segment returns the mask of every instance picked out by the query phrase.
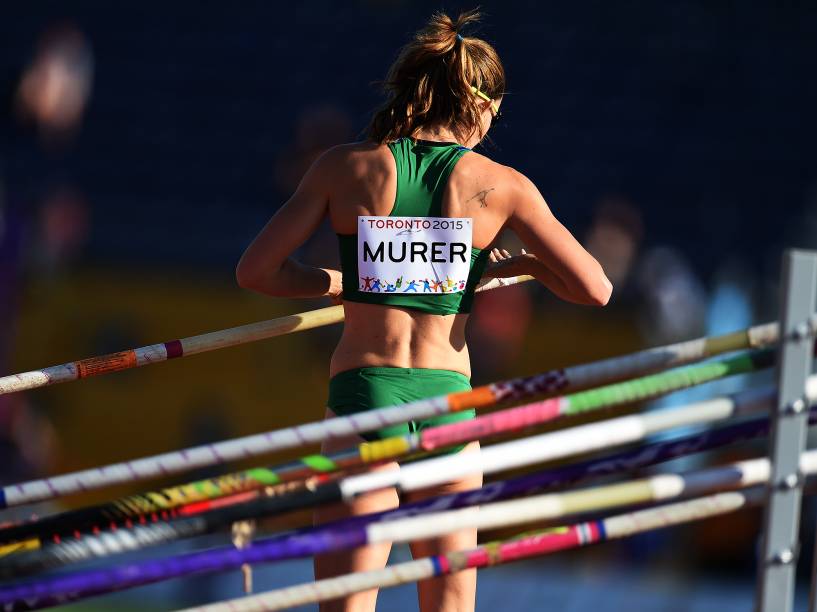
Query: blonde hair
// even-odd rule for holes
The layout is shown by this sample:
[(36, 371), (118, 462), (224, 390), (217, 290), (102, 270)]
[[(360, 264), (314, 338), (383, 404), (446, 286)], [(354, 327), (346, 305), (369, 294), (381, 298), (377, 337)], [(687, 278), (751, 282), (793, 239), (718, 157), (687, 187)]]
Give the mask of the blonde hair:
[(493, 99), (501, 98), (505, 90), (505, 72), (497, 53), (490, 44), (478, 38), (460, 35), (463, 28), (480, 22), (480, 14), (476, 9), (460, 14), (455, 22), (443, 12), (435, 13), (424, 28), (417, 32), (403, 48), (390, 68), (382, 87), (387, 99), (385, 103), (373, 116), (367, 130), (368, 137), (379, 143), (394, 141), (402, 137), (413, 137), (423, 126), (442, 125), (449, 127), (460, 143), (466, 142), (475, 132), (482, 138), (480, 100), (470, 88), (475, 87)]

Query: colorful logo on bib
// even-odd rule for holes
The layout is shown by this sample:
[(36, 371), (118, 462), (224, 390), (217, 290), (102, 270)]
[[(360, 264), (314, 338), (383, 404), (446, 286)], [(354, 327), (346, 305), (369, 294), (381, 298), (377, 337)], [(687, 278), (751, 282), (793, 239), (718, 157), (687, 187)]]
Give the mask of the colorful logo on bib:
[(394, 281), (372, 277), (360, 277), (359, 289), (363, 292), (381, 293), (414, 293), (418, 294), (427, 293), (452, 293), (464, 291), (467, 280), (453, 280), (449, 278), (441, 281), (425, 278), (406, 281), (401, 277)]

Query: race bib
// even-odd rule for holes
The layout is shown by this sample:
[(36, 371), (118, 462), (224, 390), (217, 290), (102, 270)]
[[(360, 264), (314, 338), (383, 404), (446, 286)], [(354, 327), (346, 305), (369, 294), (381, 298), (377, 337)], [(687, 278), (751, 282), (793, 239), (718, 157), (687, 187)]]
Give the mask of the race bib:
[(454, 293), (464, 291), (469, 273), (472, 242), (472, 220), (467, 218), (405, 217), (392, 217), (360, 216), (358, 232), (358, 259), (359, 289), (363, 292), (434, 294)]

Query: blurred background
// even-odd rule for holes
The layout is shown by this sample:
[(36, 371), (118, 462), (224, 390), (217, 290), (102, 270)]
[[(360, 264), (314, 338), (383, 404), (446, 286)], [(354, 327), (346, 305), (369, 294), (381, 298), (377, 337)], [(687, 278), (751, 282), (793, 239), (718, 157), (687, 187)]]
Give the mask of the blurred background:
[[(322, 302), (272, 300), (238, 289), (233, 270), (245, 246), (294, 189), (310, 162), (331, 145), (358, 139), (380, 97), (376, 87), (402, 44), (438, 8), (452, 15), (474, 3), (412, 1), (184, 2), (4, 3), (0, 18), (0, 375), (325, 306)], [(817, 248), (817, 5), (810, 2), (588, 2), (481, 2), (485, 25), (472, 33), (494, 43), (506, 66), (509, 91), (502, 108), (505, 118), (481, 152), (526, 174), (538, 185), (556, 215), (600, 259), (616, 289), (610, 305), (602, 311), (563, 304), (540, 288), (514, 287), (481, 296), (469, 323), (475, 385), (767, 321), (777, 316), (780, 255), (784, 247)], [(4, 484), (319, 419), (325, 406), (328, 362), (339, 328), (329, 328), (24, 394), (0, 396), (0, 480)], [(479, 609), (546, 609), (546, 604), (566, 610), (715, 610), (750, 609), (759, 515), (750, 513), (523, 565), (484, 571), (480, 577)], [(241, 594), (238, 573), (213, 579), (189, 579), (141, 589), (74, 609), (164, 609)], [(307, 561), (259, 569), (256, 585), (261, 589), (311, 579)], [(337, 267), (336, 240), (325, 227), (301, 249), (301, 260)], [(382, 609), (415, 610), (412, 586), (381, 593)], [(735, 389), (747, 382), (739, 379), (672, 396), (662, 406)], [(40, 508), (49, 512), (105, 499), (145, 487), (108, 490)], [(720, 461), (752, 453), (746, 446), (718, 453)], [(224, 544), (227, 536), (215, 536), (180, 548)], [(277, 528), (305, 523), (307, 514), (282, 518)], [(807, 575), (811, 544), (806, 542), (801, 570)], [(501, 245), (518, 250), (516, 238), (506, 235)]]

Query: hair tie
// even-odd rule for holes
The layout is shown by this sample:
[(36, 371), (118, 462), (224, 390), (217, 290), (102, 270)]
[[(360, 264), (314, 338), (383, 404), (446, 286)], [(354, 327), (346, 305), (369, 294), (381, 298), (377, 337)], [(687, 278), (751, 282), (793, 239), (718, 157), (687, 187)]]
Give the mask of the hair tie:
[(461, 34), (457, 33), (456, 34), (456, 39), (460, 41), (461, 43), (464, 40)]

